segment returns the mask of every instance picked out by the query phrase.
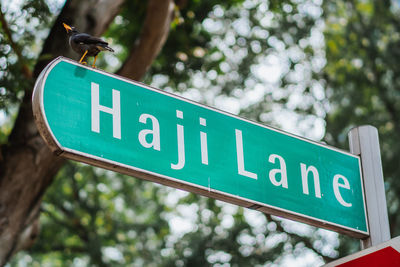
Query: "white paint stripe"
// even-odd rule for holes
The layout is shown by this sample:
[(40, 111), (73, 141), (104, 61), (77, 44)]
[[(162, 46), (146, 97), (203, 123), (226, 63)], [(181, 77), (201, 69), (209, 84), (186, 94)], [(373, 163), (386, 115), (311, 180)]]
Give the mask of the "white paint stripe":
[(390, 240), (391, 241), (387, 241), (389, 242), (392, 241), (391, 245), (396, 251), (400, 253), (400, 236), (399, 236), (395, 238)]

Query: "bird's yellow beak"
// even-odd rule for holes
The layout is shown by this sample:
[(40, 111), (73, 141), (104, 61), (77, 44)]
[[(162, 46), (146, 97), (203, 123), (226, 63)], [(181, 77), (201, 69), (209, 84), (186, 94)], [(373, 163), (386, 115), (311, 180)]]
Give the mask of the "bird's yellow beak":
[(63, 25), (67, 32), (72, 31), (72, 28), (68, 25), (64, 23), (63, 24)]

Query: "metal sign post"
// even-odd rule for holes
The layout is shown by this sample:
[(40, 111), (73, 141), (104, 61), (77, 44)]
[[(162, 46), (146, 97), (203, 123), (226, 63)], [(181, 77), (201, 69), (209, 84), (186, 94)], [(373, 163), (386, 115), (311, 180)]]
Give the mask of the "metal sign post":
[(377, 245), (390, 239), (390, 232), (387, 209), (381, 160), (378, 132), (376, 128), (369, 125), (353, 128), (349, 133), (350, 152), (360, 156), (361, 160), (365, 194), (370, 235), (368, 238), (361, 240), (362, 249)]

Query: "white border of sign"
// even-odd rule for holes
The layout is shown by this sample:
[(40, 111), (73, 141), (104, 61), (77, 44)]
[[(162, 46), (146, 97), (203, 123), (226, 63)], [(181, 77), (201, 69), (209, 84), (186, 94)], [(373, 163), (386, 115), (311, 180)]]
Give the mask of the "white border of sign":
[[(174, 178), (102, 158), (71, 149), (62, 147), (56, 139), (49, 126), (45, 114), (43, 102), (43, 95), (44, 85), (48, 75), (52, 69), (60, 62), (64, 61), (129, 83), (193, 104), (262, 127), (332, 150), (345, 154), (358, 159), (360, 167), (360, 157), (345, 151), (298, 136), (267, 126), (237, 116), (184, 98), (149, 86), (132, 80), (82, 65), (70, 59), (62, 57), (58, 57), (48, 64), (40, 74), (35, 84), (32, 100), (34, 117), (40, 133), (51, 149), (56, 154), (64, 157), (132, 176), (202, 195), (273, 215), (279, 216), (345, 234), (357, 238), (364, 238), (369, 236), (369, 231), (366, 213), (363, 179), (361, 178), (361, 185), (363, 197), (365, 219), (367, 227), (366, 232), (333, 223), (316, 218), (291, 211), (275, 207), (259, 202), (198, 185), (183, 181)], [(360, 177), (362, 177), (361, 168), (360, 169)]]

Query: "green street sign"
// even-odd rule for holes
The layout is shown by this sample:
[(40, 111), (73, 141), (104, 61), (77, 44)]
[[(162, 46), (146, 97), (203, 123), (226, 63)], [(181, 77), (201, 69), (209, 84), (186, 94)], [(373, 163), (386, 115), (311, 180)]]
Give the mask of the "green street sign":
[(367, 223), (359, 157), (346, 152), (256, 123), (113, 74), (81, 65), (71, 60), (60, 57), (51, 62), (42, 72), (35, 85), (33, 100), (34, 115), (40, 132), (52, 150), (62, 156), (91, 164), (228, 202), (347, 234), (358, 238), (367, 237), (369, 233)]

